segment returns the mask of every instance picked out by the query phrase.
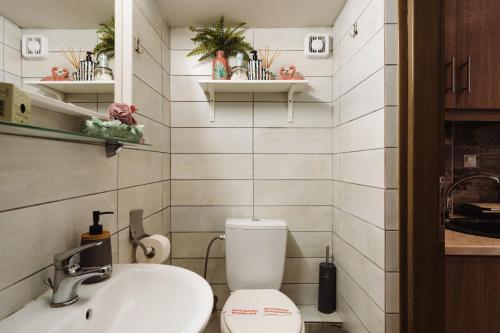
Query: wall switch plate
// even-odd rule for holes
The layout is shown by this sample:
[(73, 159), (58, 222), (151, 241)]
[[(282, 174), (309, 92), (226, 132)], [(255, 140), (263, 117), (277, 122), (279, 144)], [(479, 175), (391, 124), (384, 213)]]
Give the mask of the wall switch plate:
[(464, 167), (467, 168), (477, 168), (477, 155), (464, 155)]

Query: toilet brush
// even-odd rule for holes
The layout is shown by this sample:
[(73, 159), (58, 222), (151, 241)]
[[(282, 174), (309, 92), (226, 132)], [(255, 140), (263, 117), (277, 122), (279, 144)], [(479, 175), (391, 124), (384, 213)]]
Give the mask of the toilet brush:
[(329, 245), (326, 248), (326, 261), (321, 263), (319, 269), (319, 281), (318, 304), (318, 309), (320, 312), (329, 314), (334, 312), (336, 309), (336, 268), (333, 262), (333, 257), (330, 263)]

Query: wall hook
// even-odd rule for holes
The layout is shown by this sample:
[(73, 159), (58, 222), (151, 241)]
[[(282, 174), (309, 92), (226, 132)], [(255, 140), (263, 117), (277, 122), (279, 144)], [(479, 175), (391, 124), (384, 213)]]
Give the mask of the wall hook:
[(140, 54), (143, 54), (144, 52), (144, 50), (140, 42), (140, 39), (138, 37), (134, 37), (135, 41), (135, 51)]
[(350, 37), (355, 38), (358, 34), (358, 24), (359, 23), (355, 22), (352, 27), (352, 31), (349, 33)]

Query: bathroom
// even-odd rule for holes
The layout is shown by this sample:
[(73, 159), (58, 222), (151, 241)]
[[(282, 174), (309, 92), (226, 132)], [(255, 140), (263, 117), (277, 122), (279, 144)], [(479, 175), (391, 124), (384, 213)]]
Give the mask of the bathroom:
[[(435, 42), (440, 50), (442, 8), (427, 0), (317, 0), (313, 5), (283, 0), (261, 1), (99, 0), (78, 1), (34, 0), (0, 1), (0, 245), (0, 332), (60, 332), (64, 330), (107, 332), (324, 332), (441, 332), (445, 297), (431, 291), (438, 281), (444, 289), (444, 248), (438, 247), (439, 203), (431, 193), (439, 196), (439, 180), (422, 176), (446, 164), (447, 181), (476, 173), (499, 173), (495, 158), (498, 142), (495, 124), (447, 107), (446, 124), (440, 102), (440, 119), (425, 102), (442, 98), (442, 87), (427, 88), (423, 69), (442, 65), (441, 53), (412, 53), (412, 45)], [(494, 184), (459, 188), (453, 199), (499, 201)], [(221, 54), (206, 35), (222, 25), (238, 46)], [(478, 162), (479, 168), (464, 170), (460, 162), (464, 154)], [(420, 273), (430, 252), (436, 254), (428, 275)], [(443, 142), (443, 151), (425, 149), (434, 139)], [(435, 306), (417, 306), (433, 297)], [(76, 279), (88, 270), (87, 282)], [(494, 111), (487, 111), (490, 119), (499, 120)], [(23, 110), (9, 110), (17, 102)]]

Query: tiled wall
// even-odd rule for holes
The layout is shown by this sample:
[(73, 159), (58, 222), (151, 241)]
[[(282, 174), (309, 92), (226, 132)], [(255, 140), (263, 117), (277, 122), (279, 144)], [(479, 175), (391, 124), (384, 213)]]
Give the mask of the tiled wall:
[[(168, 93), (155, 108), (148, 108), (140, 99), (140, 91), (138, 96), (135, 100), (140, 108), (140, 114), (136, 116), (139, 122), (146, 124), (146, 139), (154, 145), (147, 149), (123, 149), (117, 156), (106, 158), (103, 146), (6, 135), (0, 135), (0, 241), (2, 247), (0, 254), (0, 319), (15, 311), (47, 289), (42, 280), (50, 275), (54, 254), (80, 245), (80, 233), (87, 231), (92, 219), (91, 214), (92, 210), (112, 210), (115, 214), (101, 217), (103, 224), (112, 234), (113, 259), (115, 263), (130, 263), (134, 258), (133, 247), (129, 240), (128, 220), (130, 209), (144, 208), (146, 232), (168, 234), (170, 229), (169, 192), (169, 110)], [(154, 28), (156, 47), (162, 50), (163, 57), (154, 58), (154, 71), (162, 67), (168, 70), (168, 27), (159, 17), (159, 22), (150, 15), (161, 11), (152, 8), (153, 1), (137, 1), (136, 15), (145, 19)], [(21, 30), (15, 30), (16, 34), (0, 34), (14, 46), (20, 44)], [(160, 84), (153, 89), (157, 95), (162, 93), (164, 86), (160, 76)], [(9, 46), (1, 45), (5, 48), (14, 49)], [(22, 60), (19, 56), (19, 69)], [(168, 92), (168, 80), (165, 85)]]
[[(338, 272), (338, 310), (344, 322), (344, 328), (349, 332), (394, 332), (398, 322), (399, 303), (398, 294), (399, 276), (398, 258), (397, 183), (397, 25), (395, 1), (385, 0), (349, 0), (333, 26), (334, 49), (333, 54), (333, 91), (334, 107), (333, 150), (333, 236)], [(358, 27), (357, 35), (352, 34), (355, 21)]]
[(17, 25), (1, 15), (0, 12), (0, 82), (7, 82), (16, 84), (20, 86), (22, 82), (21, 78), (22, 76), (21, 51), (21, 30)]
[[(455, 122), (447, 124), (446, 153), (447, 158), (446, 161), (447, 176), (456, 181), (466, 176), (479, 173), (500, 174), (500, 170), (498, 162), (500, 159), (500, 125), (496, 122)], [(471, 202), (499, 202), (499, 194), (497, 184), (489, 180), (472, 180), (458, 186), (453, 195), (455, 208), (462, 203)], [(464, 166), (464, 155), (477, 155), (477, 168), (468, 168)]]
[[(332, 129), (333, 125), (332, 92), (332, 56), (325, 59), (307, 59), (303, 52), (303, 41), (306, 34), (312, 32), (332, 33), (331, 27), (302, 29), (249, 29), (245, 33), (249, 42), (262, 49), (267, 45), (272, 49), (283, 50), (274, 67), (293, 64), (311, 83), (306, 91), (296, 95), (293, 124), (287, 122), (286, 94), (249, 94), (216, 94), (215, 122), (209, 122), (209, 103), (197, 80), (211, 78), (211, 63), (198, 63), (197, 58), (186, 58), (187, 53), (193, 48), (190, 31), (185, 28), (174, 28), (171, 32), (171, 104), (172, 194), (172, 263), (203, 274), (203, 260), (209, 240), (224, 231), (224, 222), (227, 217), (256, 218), (282, 218), (288, 222), (289, 231), (285, 275), (282, 290), (298, 304), (315, 304), (317, 300), (318, 265), (323, 259), (326, 246), (332, 246)], [(219, 300), (218, 309), (222, 307), (229, 293), (226, 283), (224, 252), (224, 242), (217, 241), (212, 248), (208, 277)]]

